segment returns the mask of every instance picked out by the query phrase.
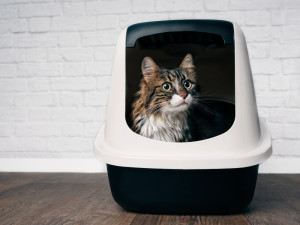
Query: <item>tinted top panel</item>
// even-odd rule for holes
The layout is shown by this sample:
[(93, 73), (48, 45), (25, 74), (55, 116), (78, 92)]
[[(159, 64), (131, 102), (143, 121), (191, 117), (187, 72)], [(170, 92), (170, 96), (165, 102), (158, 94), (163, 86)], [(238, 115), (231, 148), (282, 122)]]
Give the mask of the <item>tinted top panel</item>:
[(215, 20), (172, 20), (170, 21), (165, 21), (149, 22), (136, 24), (129, 26), (127, 30), (126, 47), (134, 47), (137, 39), (149, 35), (162, 33), (169, 32), (181, 32), (185, 31), (194, 32), (201, 32), (215, 34), (220, 35), (224, 40), (224, 44), (233, 44), (234, 38), (233, 24), (227, 21)]

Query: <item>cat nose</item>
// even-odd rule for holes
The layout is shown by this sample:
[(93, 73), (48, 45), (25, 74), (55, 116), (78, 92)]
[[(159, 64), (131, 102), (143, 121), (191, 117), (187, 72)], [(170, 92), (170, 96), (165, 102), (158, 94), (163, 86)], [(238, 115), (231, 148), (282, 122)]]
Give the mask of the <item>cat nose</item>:
[(182, 92), (181, 94), (180, 92), (180, 96), (184, 99), (186, 99), (187, 95), (187, 93), (186, 92)]

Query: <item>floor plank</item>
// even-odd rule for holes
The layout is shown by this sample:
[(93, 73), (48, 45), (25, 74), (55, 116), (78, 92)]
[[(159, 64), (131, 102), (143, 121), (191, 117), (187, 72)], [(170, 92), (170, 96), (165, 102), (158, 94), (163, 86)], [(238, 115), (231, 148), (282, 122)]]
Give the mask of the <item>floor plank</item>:
[(41, 174), (32, 173), (26, 174), (28, 173), (3, 173), (0, 177), (0, 192), (2, 192), (11, 188), (27, 184), (39, 179), (44, 178), (45, 178), (46, 175), (41, 173)]
[(31, 224), (92, 224), (115, 225), (172, 225), (197, 224), (201, 225), (212, 224), (246, 225), (251, 224), (300, 224), (300, 175), (288, 175), (260, 174), (258, 178), (257, 187), (253, 201), (244, 213), (233, 215), (161, 215), (139, 214), (127, 212), (118, 206), (114, 201), (110, 192), (107, 176), (106, 174), (84, 174), (42, 173), (0, 173), (0, 224), (18, 224), (22, 225)]
[(260, 175), (258, 178), (256, 190), (254, 198), (247, 211), (244, 213), (248, 221), (252, 224), (272, 224), (277, 225), (287, 224), (291, 225), (295, 224), (300, 224), (300, 175), (277, 175), (271, 174), (269, 175)]

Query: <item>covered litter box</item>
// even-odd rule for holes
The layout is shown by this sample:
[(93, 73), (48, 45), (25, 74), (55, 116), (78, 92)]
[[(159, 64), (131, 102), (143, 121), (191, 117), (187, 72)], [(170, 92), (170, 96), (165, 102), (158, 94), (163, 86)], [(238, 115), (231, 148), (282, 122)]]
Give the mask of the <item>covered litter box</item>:
[[(231, 213), (243, 210), (252, 200), (255, 188), (259, 164), (271, 156), (271, 141), (264, 121), (258, 117), (254, 88), (245, 39), (239, 27), (231, 22), (212, 20), (176, 20), (141, 23), (130, 26), (121, 33), (116, 46), (108, 105), (105, 124), (101, 129), (95, 141), (95, 156), (106, 163), (111, 190), (115, 201), (126, 210), (149, 213), (171, 213), (186, 214), (209, 213)], [(181, 102), (174, 106), (175, 99)], [(151, 111), (151, 103), (155, 109)]]

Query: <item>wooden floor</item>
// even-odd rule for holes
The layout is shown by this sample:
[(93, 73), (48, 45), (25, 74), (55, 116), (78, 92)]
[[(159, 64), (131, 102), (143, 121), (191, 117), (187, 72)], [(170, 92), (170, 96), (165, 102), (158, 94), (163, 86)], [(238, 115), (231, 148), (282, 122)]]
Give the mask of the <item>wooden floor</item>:
[(102, 224), (113, 225), (118, 224), (127, 225), (137, 225), (174, 224), (179, 225), (190, 224), (227, 224), (232, 225), (236, 224), (240, 225), (247, 224), (278, 224), (283, 225), (300, 224), (300, 175), (259, 175), (254, 200), (243, 214), (220, 216), (199, 215), (191, 216), (155, 215), (129, 213), (120, 208), (113, 200), (109, 188), (107, 174), (57, 174), (25, 173), (0, 173), (0, 224), (36, 224), (40, 225), (49, 224)]

